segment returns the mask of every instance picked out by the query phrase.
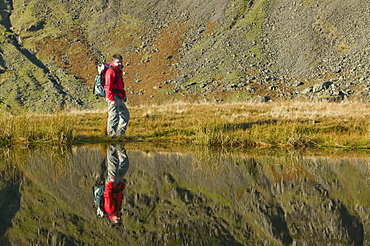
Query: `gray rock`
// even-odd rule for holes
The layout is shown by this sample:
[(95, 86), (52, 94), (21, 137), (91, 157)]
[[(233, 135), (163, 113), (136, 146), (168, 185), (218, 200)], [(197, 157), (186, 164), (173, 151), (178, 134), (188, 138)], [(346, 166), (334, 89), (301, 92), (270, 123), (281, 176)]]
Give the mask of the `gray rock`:
[(333, 82), (321, 82), (323, 83), (318, 83), (313, 86), (312, 91), (315, 93), (320, 92), (320, 91), (328, 89), (329, 87), (332, 83)]

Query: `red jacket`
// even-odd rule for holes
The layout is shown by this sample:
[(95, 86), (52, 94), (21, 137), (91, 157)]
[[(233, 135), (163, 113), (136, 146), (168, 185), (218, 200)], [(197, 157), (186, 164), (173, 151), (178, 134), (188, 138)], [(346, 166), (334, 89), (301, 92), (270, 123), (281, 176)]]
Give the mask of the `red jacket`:
[(127, 185), (123, 182), (122, 182), (116, 187), (113, 186), (115, 182), (111, 181), (109, 183), (105, 185), (104, 200), (104, 207), (105, 213), (110, 214), (109, 218), (111, 218), (121, 211), (122, 207), (123, 191)]
[(114, 101), (114, 95), (118, 95), (121, 99), (125, 99), (123, 98), (126, 97), (126, 93), (124, 89), (124, 83), (122, 77), (123, 73), (122, 70), (115, 66), (114, 66), (112, 62), (109, 66), (111, 66), (115, 68), (117, 72), (118, 76), (118, 81), (116, 77), (117, 76), (115, 71), (109, 67), (106, 71), (104, 75), (105, 77), (105, 84), (104, 88), (106, 93), (106, 98), (110, 101)]

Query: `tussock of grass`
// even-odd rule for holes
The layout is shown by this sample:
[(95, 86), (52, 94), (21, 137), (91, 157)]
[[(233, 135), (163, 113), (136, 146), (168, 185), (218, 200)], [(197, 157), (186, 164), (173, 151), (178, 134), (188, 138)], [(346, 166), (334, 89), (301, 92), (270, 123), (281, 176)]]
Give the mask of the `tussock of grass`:
[(63, 146), (71, 145), (73, 140), (73, 125), (72, 121), (69, 121), (67, 116), (58, 114), (50, 115), (30, 114), (14, 116), (2, 112), (0, 121), (2, 126), (3, 126), (0, 131), (0, 144), (3, 146), (9, 146), (18, 143), (27, 144), (48, 143)]

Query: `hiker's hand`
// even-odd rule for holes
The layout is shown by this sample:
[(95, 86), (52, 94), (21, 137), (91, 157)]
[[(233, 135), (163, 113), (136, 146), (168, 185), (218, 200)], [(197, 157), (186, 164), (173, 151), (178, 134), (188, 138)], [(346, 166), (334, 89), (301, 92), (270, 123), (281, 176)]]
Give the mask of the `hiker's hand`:
[(127, 101), (127, 97), (123, 97), (123, 101), (126, 102)]
[(116, 102), (115, 101), (111, 101), (110, 104), (112, 107), (116, 107)]

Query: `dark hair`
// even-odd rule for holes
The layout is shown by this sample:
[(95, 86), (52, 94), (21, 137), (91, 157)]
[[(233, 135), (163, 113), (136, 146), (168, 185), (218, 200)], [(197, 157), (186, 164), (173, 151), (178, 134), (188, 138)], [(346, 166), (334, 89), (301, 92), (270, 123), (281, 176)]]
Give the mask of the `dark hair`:
[(119, 60), (123, 60), (123, 59), (122, 55), (118, 54), (114, 54), (113, 56), (113, 60), (118, 59)]

